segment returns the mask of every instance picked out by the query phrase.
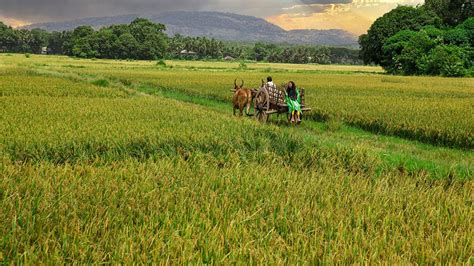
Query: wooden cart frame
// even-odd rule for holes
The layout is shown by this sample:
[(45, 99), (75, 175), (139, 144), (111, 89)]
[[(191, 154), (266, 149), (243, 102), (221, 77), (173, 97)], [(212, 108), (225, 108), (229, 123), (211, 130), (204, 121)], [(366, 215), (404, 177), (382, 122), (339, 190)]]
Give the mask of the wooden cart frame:
[[(256, 119), (263, 123), (267, 122), (270, 115), (275, 114), (281, 114), (285, 113), (289, 119), (289, 115), (288, 106), (285, 102), (285, 92), (282, 91), (276, 88), (276, 86), (269, 86), (265, 84), (257, 91), (254, 101), (254, 106)], [(300, 94), (302, 111), (311, 111), (311, 108), (305, 107), (305, 90), (300, 88)]]

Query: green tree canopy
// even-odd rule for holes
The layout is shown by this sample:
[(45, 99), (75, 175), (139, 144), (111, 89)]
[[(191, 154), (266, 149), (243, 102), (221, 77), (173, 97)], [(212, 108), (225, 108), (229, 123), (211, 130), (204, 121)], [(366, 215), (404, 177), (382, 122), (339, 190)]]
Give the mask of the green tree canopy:
[(18, 36), (16, 35), (14, 30), (10, 27), (1, 22), (0, 23), (0, 49), (4, 49), (8, 51), (14, 51), (16, 47), (15, 47), (18, 42)]
[(165, 28), (164, 25), (154, 23), (146, 19), (137, 18), (129, 25), (115, 25), (103, 28), (98, 31), (89, 26), (82, 26), (78, 27), (70, 33), (66, 34), (63, 47), (65, 54), (81, 57), (116, 58), (144, 59), (148, 60), (165, 57), (167, 45), (167, 37), (164, 32)]
[(30, 48), (32, 53), (41, 53), (43, 47), (47, 47), (48, 46), (49, 34), (47, 31), (40, 29), (34, 29), (32, 30), (31, 31), (32, 39), (30, 43)]
[(419, 30), (425, 26), (430, 25), (439, 26), (441, 21), (433, 12), (429, 11), (422, 7), (397, 6), (398, 7), (387, 13), (375, 21), (369, 29), (367, 34), (363, 35), (359, 38), (359, 43), (361, 47), (361, 57), (366, 64), (372, 63), (379, 64), (383, 61), (383, 53), (382, 49), (385, 41), (398, 32), (402, 30)]
[(442, 19), (444, 24), (448, 26), (455, 26), (461, 23), (465, 20), (469, 18), (474, 16), (474, 9), (472, 0), (425, 0), (425, 7), (438, 15)]
[(465, 76), (467, 69), (472, 68), (472, 63), (470, 59), (467, 51), (463, 48), (453, 45), (440, 45), (431, 50), (429, 54), (421, 59), (420, 67), (424, 74), (435, 75), (440, 75), (445, 76), (452, 77)]
[(463, 23), (458, 26), (459, 27), (463, 28), (466, 32), (467, 35), (469, 39), (470, 45), (472, 47), (474, 47), (474, 17), (469, 17), (471, 18), (466, 19)]
[(167, 47), (167, 38), (164, 32), (166, 27), (162, 24), (157, 24), (150, 21), (146, 19), (140, 18), (136, 18), (129, 26), (131, 34), (139, 44), (138, 48), (139, 50), (137, 54), (138, 58), (136, 59), (149, 59), (164, 58)]

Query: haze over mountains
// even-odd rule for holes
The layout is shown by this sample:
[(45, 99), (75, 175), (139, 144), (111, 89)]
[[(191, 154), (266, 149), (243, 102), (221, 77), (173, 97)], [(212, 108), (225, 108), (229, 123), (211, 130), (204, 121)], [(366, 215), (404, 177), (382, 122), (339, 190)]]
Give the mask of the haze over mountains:
[(167, 28), (167, 34), (171, 36), (178, 34), (186, 36), (203, 36), (228, 41), (256, 42), (260, 41), (277, 43), (321, 45), (346, 46), (357, 46), (357, 36), (343, 30), (334, 29), (332, 30), (293, 30), (287, 31), (260, 18), (229, 13), (213, 12), (197, 12), (175, 11), (161, 13), (157, 15), (123, 15), (119, 16), (90, 18), (60, 22), (42, 23), (29, 25), (21, 28), (31, 29), (39, 28), (51, 31), (57, 31), (70, 30), (82, 25), (89, 25), (97, 29), (106, 26), (114, 24), (128, 24), (137, 17), (144, 17), (159, 23), (165, 24)]

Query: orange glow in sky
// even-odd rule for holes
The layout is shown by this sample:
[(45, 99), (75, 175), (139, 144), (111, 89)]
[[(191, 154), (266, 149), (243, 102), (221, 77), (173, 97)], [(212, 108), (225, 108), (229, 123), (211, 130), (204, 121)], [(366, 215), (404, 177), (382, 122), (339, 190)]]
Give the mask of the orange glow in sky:
[(286, 9), (287, 12), (283, 12), (278, 15), (266, 17), (269, 22), (273, 23), (287, 30), (298, 29), (342, 29), (358, 35), (366, 33), (371, 24), (379, 17), (401, 4), (408, 5), (415, 5), (423, 2), (419, 0), (353, 0), (352, 3), (344, 4), (330, 4), (322, 5), (318, 4), (308, 5), (298, 5)]
[(0, 16), (0, 21), (6, 24), (7, 25), (11, 26), (15, 28), (16, 27), (24, 26), (29, 24), (28, 22), (15, 19), (9, 18), (4, 17)]

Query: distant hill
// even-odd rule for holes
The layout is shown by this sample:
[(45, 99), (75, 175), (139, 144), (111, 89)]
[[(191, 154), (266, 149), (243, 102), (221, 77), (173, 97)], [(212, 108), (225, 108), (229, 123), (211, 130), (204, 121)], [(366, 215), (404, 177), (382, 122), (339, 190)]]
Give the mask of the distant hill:
[(357, 46), (357, 37), (347, 31), (334, 29), (332, 30), (295, 30), (287, 31), (263, 19), (251, 16), (247, 16), (230, 13), (212, 12), (195, 12), (177, 11), (175, 12), (167, 12), (156, 15), (125, 15), (110, 17), (87, 18), (83, 19), (69, 21), (34, 24), (22, 27), (27, 29), (40, 28), (50, 31), (57, 31), (70, 30), (82, 25), (89, 25), (97, 29), (106, 26), (114, 24), (128, 24), (137, 17), (144, 17), (149, 19), (166, 25), (167, 29), (167, 34), (171, 36), (178, 34), (189, 36), (202, 36), (214, 38), (221, 40), (230, 41), (254, 42), (261, 41), (278, 43), (299, 44), (323, 45), (346, 46)]

